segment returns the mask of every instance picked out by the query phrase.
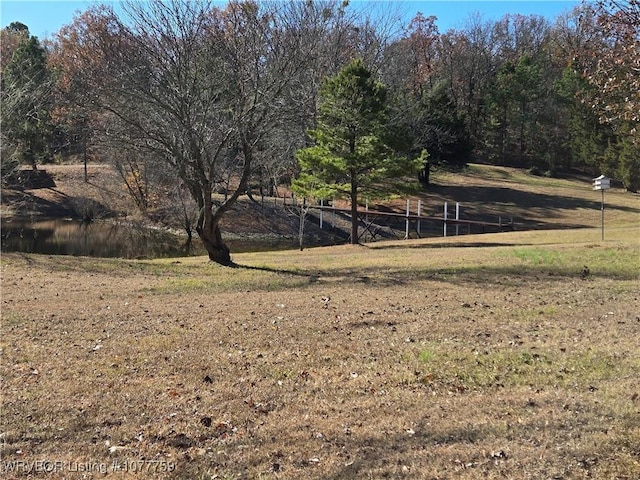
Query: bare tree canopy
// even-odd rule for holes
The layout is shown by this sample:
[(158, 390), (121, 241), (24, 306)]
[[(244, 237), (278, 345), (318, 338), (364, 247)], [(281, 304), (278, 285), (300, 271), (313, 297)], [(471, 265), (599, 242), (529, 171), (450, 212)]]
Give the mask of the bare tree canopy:
[[(92, 92), (91, 101), (107, 118), (103, 134), (111, 145), (119, 145), (121, 149), (153, 156), (157, 164), (174, 172), (200, 208), (196, 229), (213, 262), (232, 265), (229, 251), (222, 239), (219, 224), (222, 217), (245, 190), (267, 137), (301, 116), (293, 96), (300, 95), (299, 85), (318, 74), (321, 65), (318, 45), (322, 45), (340, 9), (334, 5), (296, 2), (282, 3), (230, 2), (221, 10), (213, 2), (172, 1), (126, 2), (124, 9), (126, 17), (121, 20), (111, 9), (102, 7), (87, 12), (61, 33), (61, 40), (75, 57), (71, 79), (84, 85)], [(230, 191), (222, 199), (213, 195), (221, 186)]]

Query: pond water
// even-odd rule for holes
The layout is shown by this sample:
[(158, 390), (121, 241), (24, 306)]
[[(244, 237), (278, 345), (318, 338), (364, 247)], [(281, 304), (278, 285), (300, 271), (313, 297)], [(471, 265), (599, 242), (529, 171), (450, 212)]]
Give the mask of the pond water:
[[(15, 252), (102, 257), (139, 258), (160, 258), (199, 255), (207, 255), (196, 235), (191, 245), (186, 244), (186, 236), (176, 235), (162, 230), (100, 221), (88, 223), (69, 219), (27, 219), (13, 218), (2, 222), (1, 235), (1, 248), (3, 252)], [(231, 239), (226, 241), (232, 253), (255, 251), (277, 250), (297, 248), (297, 240)]]

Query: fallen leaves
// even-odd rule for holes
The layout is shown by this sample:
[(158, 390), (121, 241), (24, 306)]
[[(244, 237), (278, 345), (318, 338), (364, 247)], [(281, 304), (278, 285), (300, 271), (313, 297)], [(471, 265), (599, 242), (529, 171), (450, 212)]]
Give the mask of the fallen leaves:
[[(95, 316), (88, 306), (56, 310), (55, 322), (46, 314), (10, 318), (4, 347), (3, 388), (6, 430), (16, 433), (2, 438), (4, 455), (14, 458), (80, 447), (79, 455), (111, 455), (109, 449), (147, 458), (176, 458), (180, 478), (278, 477), (295, 478), (418, 478), (426, 472), (436, 478), (463, 477), (469, 479), (508, 476), (525, 469), (537, 478), (551, 478), (568, 465), (573, 475), (597, 478), (614, 478), (615, 469), (633, 468), (630, 444), (638, 432), (626, 419), (637, 410), (640, 394), (633, 372), (637, 355), (636, 293), (622, 285), (615, 299), (604, 295), (609, 286), (598, 279), (586, 284), (576, 279), (583, 291), (575, 294), (570, 283), (545, 278), (542, 285), (517, 282), (510, 276), (499, 288), (467, 282), (461, 285), (441, 280), (353, 289), (347, 284), (334, 288), (316, 285), (302, 290), (236, 293), (203, 291), (145, 295), (153, 317), (133, 311), (132, 293), (114, 298), (109, 315), (103, 307)], [(555, 306), (538, 316), (542, 298)], [(573, 302), (585, 298), (595, 301), (597, 309)], [(596, 455), (603, 459), (597, 464), (575, 460)], [(611, 348), (619, 352), (608, 360), (596, 361)], [(597, 314), (615, 311), (607, 323)], [(125, 313), (123, 298), (130, 302)]]
[(190, 437), (183, 433), (180, 433), (173, 436), (166, 441), (167, 444), (177, 449), (186, 449), (190, 448), (194, 445), (194, 441)]

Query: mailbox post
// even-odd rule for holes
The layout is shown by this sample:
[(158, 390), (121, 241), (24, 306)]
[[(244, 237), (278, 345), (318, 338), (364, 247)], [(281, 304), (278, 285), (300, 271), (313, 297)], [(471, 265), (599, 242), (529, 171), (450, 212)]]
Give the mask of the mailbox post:
[(600, 190), (602, 194), (601, 199), (601, 238), (603, 242), (604, 240), (604, 195), (604, 191), (610, 188), (610, 179), (603, 175), (593, 179), (593, 190)]

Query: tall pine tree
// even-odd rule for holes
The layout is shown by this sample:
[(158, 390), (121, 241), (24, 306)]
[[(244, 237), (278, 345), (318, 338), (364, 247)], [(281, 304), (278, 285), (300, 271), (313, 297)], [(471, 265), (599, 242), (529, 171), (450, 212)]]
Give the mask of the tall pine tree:
[(389, 126), (387, 110), (387, 91), (384, 85), (376, 80), (361, 60), (354, 60), (333, 77), (326, 78), (321, 87), (317, 112), (317, 127), (309, 133), (314, 142), (313, 146), (299, 150), (296, 155), (302, 172), (293, 183), (294, 190), (300, 195), (321, 198), (332, 196), (348, 198), (351, 204), (351, 243), (358, 244), (358, 200), (361, 195), (378, 198), (397, 192), (407, 185), (407, 177), (414, 178), (424, 163), (426, 153), (415, 160), (398, 152), (403, 149), (397, 140), (404, 137)]

